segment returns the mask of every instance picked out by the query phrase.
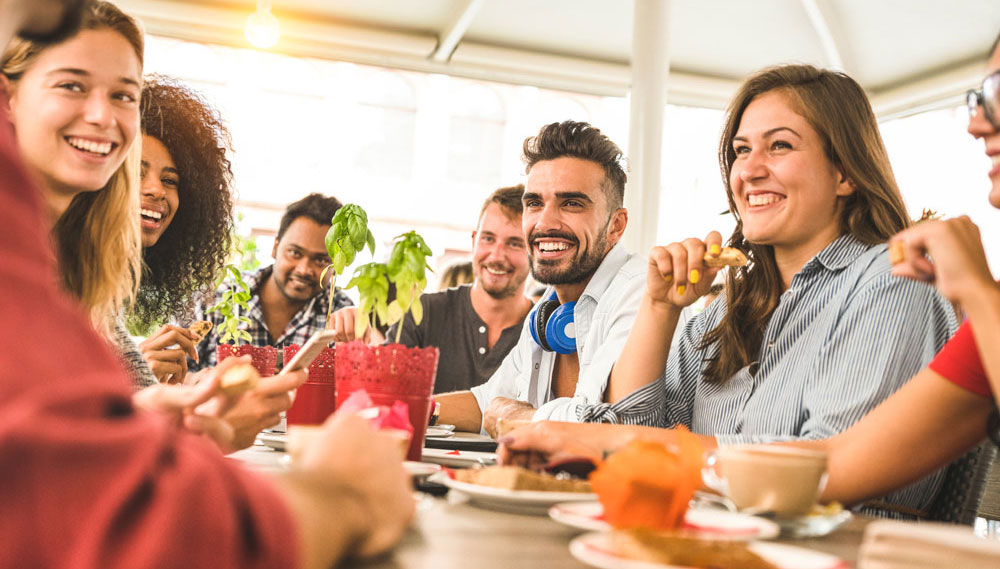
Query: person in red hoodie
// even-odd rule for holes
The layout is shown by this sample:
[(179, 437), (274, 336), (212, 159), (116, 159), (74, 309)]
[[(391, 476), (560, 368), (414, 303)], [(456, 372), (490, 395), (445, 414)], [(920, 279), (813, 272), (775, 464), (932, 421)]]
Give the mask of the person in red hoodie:
[[(212, 443), (190, 431), (225, 428), (213, 413), (230, 403), (217, 394), (218, 378), (213, 374), (197, 386), (160, 390), (143, 409), (136, 408), (123, 369), (77, 305), (60, 290), (39, 191), (18, 153), (9, 116), (11, 87), (5, 81), (0, 99), (0, 259), (0, 385), (0, 470), (5, 476), (0, 491), (0, 567), (103, 567), (328, 567), (348, 555), (370, 556), (389, 548), (402, 533), (413, 513), (413, 503), (395, 443), (355, 416), (337, 415), (328, 421), (315, 445), (307, 449), (297, 470), (268, 480), (226, 460)], [(84, 25), (97, 12), (118, 10), (106, 2), (43, 0), (0, 0), (0, 40), (5, 46), (16, 33), (47, 40), (45, 50), (77, 36), (82, 14)], [(87, 103), (99, 111), (111, 100), (91, 91)], [(64, 68), (72, 75), (83, 76), (84, 69)], [(51, 132), (54, 142), (63, 139), (59, 132)]]

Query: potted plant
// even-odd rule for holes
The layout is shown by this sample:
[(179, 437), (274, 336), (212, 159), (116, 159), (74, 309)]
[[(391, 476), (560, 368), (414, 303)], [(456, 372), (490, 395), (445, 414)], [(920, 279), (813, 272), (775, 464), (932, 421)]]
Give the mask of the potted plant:
[[(326, 249), (331, 261), (321, 275), (321, 282), (331, 272), (329, 312), (327, 318), (330, 322), (336, 287), (336, 279), (355, 259), (357, 254), (367, 246), (373, 255), (375, 247), (374, 237), (367, 226), (367, 214), (361, 207), (354, 204), (347, 204), (338, 209), (331, 221), (331, 227), (328, 231), (325, 240)], [(298, 388), (296, 398), (286, 417), (289, 424), (320, 424), (334, 411), (336, 402), (334, 385), (335, 349), (327, 347), (309, 367), (308, 380)], [(283, 356), (286, 363), (302, 348), (293, 344), (284, 348)]]
[(247, 344), (240, 345), (239, 341), (251, 342), (251, 336), (245, 329), (245, 325), (250, 324), (250, 320), (244, 314), (249, 308), (248, 303), (251, 297), (250, 286), (244, 279), (239, 267), (233, 264), (226, 264), (224, 274), (218, 285), (229, 284), (218, 303), (207, 309), (206, 313), (217, 312), (223, 316), (223, 322), (218, 326), (219, 342), (217, 349), (217, 358), (219, 362), (231, 356), (250, 355), (254, 366), (261, 375), (267, 377), (275, 374), (277, 365), (277, 350), (269, 346), (257, 347)]
[[(377, 405), (392, 405), (396, 400), (407, 403), (413, 434), (407, 454), (408, 460), (420, 460), (425, 429), (430, 415), (430, 405), (439, 354), (438, 348), (409, 348), (398, 344), (399, 334), (397, 329), (396, 343), (373, 347), (359, 341), (338, 346), (335, 353), (336, 401), (340, 404), (354, 391), (364, 389)], [(396, 237), (387, 263), (370, 262), (357, 268), (346, 288), (357, 288), (360, 300), (356, 319), (356, 337), (361, 338), (368, 326), (399, 324), (408, 312), (418, 324), (422, 318), (422, 306), (418, 299), (426, 285), (427, 258), (433, 254), (422, 237), (412, 231)], [(359, 243), (361, 235), (371, 236), (366, 224), (352, 227), (353, 243)], [(396, 298), (389, 300), (389, 283), (396, 286)]]

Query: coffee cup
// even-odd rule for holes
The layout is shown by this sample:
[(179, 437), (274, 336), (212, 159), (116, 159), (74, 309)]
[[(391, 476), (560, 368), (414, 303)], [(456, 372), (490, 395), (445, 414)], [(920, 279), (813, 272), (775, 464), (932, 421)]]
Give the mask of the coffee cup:
[(741, 510), (760, 513), (765, 512), (783, 516), (794, 516), (807, 514), (815, 503), (826, 482), (827, 454), (823, 451), (779, 445), (735, 445), (721, 448), (709, 453), (703, 473), (703, 480), (707, 486), (727, 497)]

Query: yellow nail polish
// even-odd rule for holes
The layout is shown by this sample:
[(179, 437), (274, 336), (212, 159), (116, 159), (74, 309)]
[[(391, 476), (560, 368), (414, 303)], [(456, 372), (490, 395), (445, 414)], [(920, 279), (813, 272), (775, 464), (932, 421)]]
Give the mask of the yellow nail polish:
[(699, 271), (696, 269), (690, 271), (690, 275), (689, 279), (692, 284), (696, 284), (699, 282), (700, 276)]
[(715, 244), (714, 244), (710, 246), (710, 252), (712, 255), (716, 255), (720, 254), (721, 250), (719, 245)]
[(668, 283), (672, 282), (673, 278), (672, 275), (668, 275), (664, 277), (664, 281), (667, 283)]
[(686, 288), (686, 286), (684, 285), (679, 285), (677, 288), (678, 295), (684, 295)]

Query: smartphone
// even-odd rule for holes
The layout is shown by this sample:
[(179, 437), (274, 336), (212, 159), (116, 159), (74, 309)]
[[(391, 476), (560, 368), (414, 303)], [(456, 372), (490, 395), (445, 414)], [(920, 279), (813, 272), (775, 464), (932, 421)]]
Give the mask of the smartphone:
[(301, 348), (290, 361), (285, 364), (279, 374), (306, 369), (330, 343), (334, 341), (336, 333), (334, 330), (323, 330), (314, 334)]

